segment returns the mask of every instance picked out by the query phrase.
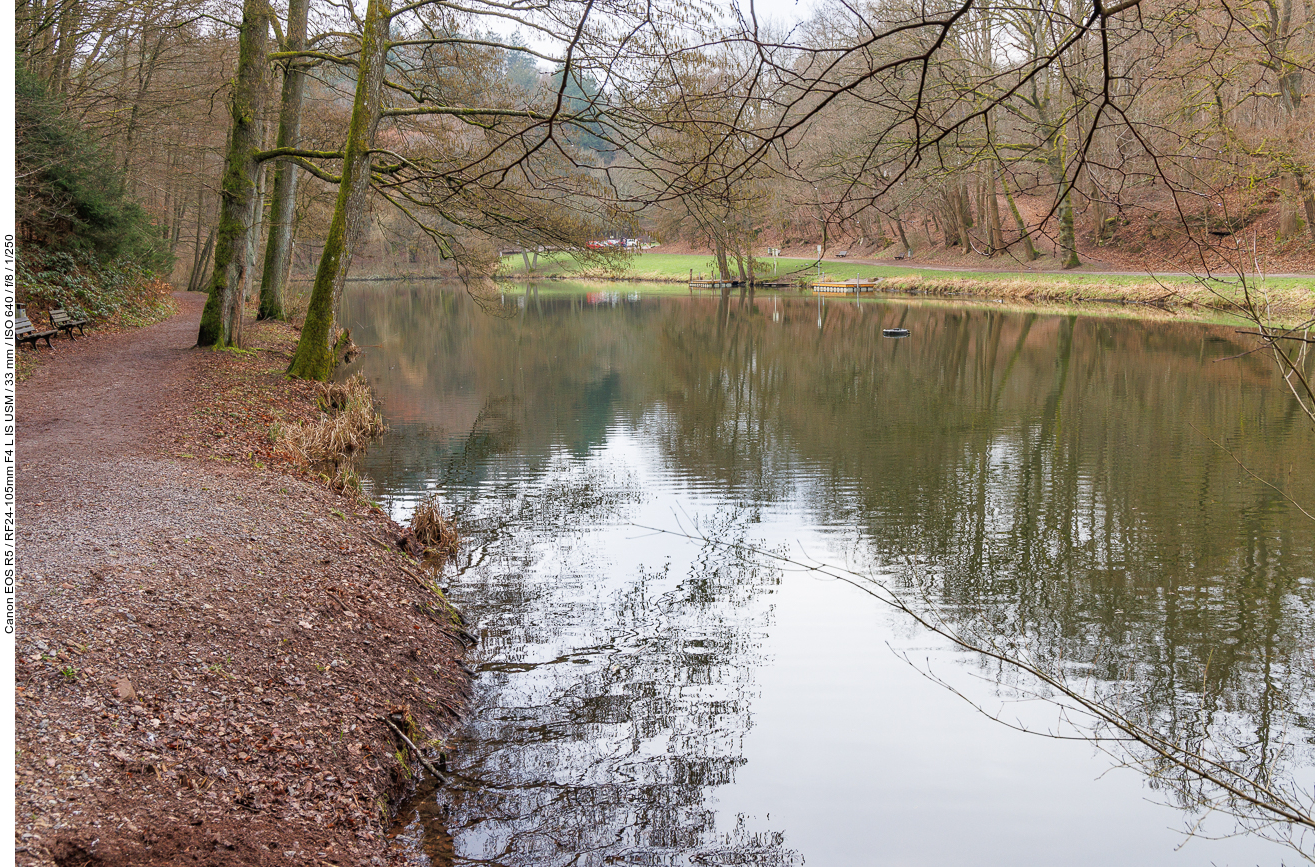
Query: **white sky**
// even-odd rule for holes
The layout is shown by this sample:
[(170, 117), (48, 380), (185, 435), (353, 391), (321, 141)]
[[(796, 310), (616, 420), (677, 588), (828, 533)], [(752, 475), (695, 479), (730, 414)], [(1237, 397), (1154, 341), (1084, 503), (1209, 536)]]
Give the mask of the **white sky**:
[[(753, 0), (753, 7), (760, 26), (770, 23), (786, 28), (808, 17), (814, 5), (814, 0)], [(518, 31), (529, 47), (546, 54), (556, 55), (556, 46), (545, 40), (536, 37), (535, 33), (518, 27), (513, 23), (490, 18), (484, 24), (506, 39)], [(733, 3), (741, 8), (748, 20), (749, 0), (721, 0), (729, 11)], [(540, 60), (540, 69), (548, 69), (552, 64)]]

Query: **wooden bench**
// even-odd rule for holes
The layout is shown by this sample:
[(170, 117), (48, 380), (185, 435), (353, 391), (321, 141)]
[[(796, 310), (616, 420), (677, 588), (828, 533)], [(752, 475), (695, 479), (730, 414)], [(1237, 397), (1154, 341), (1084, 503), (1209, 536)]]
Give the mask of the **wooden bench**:
[(14, 335), (16, 344), (21, 344), (25, 342), (30, 342), (35, 350), (37, 341), (44, 339), (48, 347), (53, 349), (50, 338), (58, 334), (58, 330), (38, 331), (25, 314), (16, 317)]
[(75, 339), (73, 335), (74, 327), (85, 336), (84, 326), (90, 322), (86, 319), (73, 317), (67, 310), (61, 308), (57, 308), (50, 311), (50, 317), (51, 323), (57, 330), (66, 332), (71, 339)]

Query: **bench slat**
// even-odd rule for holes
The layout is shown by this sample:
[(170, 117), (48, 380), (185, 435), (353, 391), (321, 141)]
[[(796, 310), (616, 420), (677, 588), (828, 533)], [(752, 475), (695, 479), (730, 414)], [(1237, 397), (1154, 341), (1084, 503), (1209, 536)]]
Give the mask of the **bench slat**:
[(77, 328), (79, 332), (85, 335), (84, 325), (89, 324), (89, 320), (81, 318), (75, 318), (67, 311), (61, 308), (57, 308), (50, 311), (51, 324), (59, 330), (66, 332), (71, 339), (75, 339), (73, 333), (73, 329)]
[(36, 341), (45, 339), (48, 347), (53, 349), (50, 338), (58, 334), (58, 330), (39, 331), (26, 316), (18, 316), (15, 321), (15, 341), (17, 345), (28, 341), (36, 349)]

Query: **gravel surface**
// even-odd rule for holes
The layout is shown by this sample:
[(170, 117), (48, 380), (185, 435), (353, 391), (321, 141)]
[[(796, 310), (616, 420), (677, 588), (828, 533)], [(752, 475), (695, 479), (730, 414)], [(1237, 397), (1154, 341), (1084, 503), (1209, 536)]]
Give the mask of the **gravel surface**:
[[(391, 811), (419, 768), (380, 718), (393, 713), (420, 746), (435, 750), (464, 710), (470, 686), (459, 659), (469, 638), (420, 565), (397, 550), (399, 528), (375, 509), (273, 463), (257, 446), (267, 419), (316, 414), (311, 386), (282, 381), (279, 349), (243, 356), (192, 349), (203, 296), (179, 294), (180, 315), (147, 329), (66, 343), (18, 388), (18, 416), (17, 851), (18, 864), (223, 865), (385, 864), (402, 859), (383, 833)], [(214, 402), (241, 373), (247, 413), (228, 413)]]

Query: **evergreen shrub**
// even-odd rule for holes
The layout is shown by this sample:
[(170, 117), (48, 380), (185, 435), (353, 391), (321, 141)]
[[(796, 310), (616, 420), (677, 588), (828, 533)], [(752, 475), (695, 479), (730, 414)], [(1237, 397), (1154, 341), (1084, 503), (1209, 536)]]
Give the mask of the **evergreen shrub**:
[(16, 211), (20, 246), (49, 253), (92, 254), (100, 263), (127, 262), (154, 271), (170, 267), (172, 258), (153, 218), (126, 194), (123, 175), (109, 154), (103, 152), (77, 122), (66, 113), (61, 99), (50, 94), (42, 81), (20, 64), (16, 70), (15, 93), (15, 153)]

